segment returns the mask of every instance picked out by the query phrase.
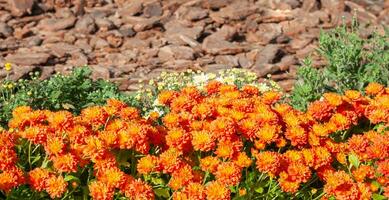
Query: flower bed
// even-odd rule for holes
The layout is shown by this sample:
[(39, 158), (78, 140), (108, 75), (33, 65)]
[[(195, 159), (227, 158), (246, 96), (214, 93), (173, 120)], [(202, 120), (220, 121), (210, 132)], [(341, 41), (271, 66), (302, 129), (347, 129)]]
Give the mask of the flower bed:
[(91, 197), (95, 199), (188, 199), (286, 199), (290, 198), (311, 199), (386, 199), (389, 195), (389, 89), (377, 83), (370, 83), (365, 90), (366, 95), (354, 90), (347, 90), (344, 95), (326, 92), (321, 99), (310, 104), (306, 112), (299, 111), (287, 104), (279, 91), (260, 92), (257, 86), (247, 85), (241, 87), (210, 81), (202, 90), (192, 86), (184, 87), (180, 91), (166, 90), (159, 93), (158, 101), (166, 112), (162, 117), (158, 112), (151, 112), (144, 118), (139, 110), (115, 99), (109, 99), (105, 105), (85, 107), (78, 115), (65, 111), (35, 110), (28, 106), (22, 106), (14, 109), (7, 129), (0, 134), (0, 189), (5, 196), (15, 199), (42, 199), (46, 198), (79, 199)]

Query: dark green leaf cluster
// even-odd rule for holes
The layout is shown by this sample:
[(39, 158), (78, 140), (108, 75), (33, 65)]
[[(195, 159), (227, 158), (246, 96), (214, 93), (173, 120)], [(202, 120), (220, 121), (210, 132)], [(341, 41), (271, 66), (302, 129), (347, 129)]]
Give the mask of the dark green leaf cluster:
[(310, 59), (306, 59), (303, 63), (298, 72), (298, 79), (291, 96), (292, 104), (298, 109), (304, 110), (309, 102), (319, 99), (322, 94), (326, 92), (332, 92), (343, 93), (345, 90), (352, 89), (361, 91), (369, 82), (377, 82), (385, 85), (389, 85), (389, 33), (382, 35), (375, 32), (367, 39), (362, 38), (358, 31), (356, 22), (354, 21), (352, 28), (348, 29), (345, 25), (327, 32), (322, 32), (319, 38), (319, 42), (318, 53), (326, 60), (327, 64), (324, 69), (317, 69), (313, 68)]
[(46, 80), (40, 80), (33, 76), (29, 79), (22, 80), (13, 84), (16, 86), (11, 89), (3, 87), (1, 90), (2, 96), (0, 96), (0, 120), (3, 125), (11, 118), (12, 111), (16, 106), (27, 105), (35, 109), (63, 110), (62, 109), (68, 110), (74, 113), (78, 113), (83, 108), (92, 105), (104, 104), (107, 98), (113, 98), (119, 99), (125, 102), (129, 101), (128, 97), (119, 91), (117, 86), (114, 84), (104, 80), (99, 80), (95, 81), (91, 79), (91, 70), (86, 67), (78, 67), (69, 75), (55, 75)]

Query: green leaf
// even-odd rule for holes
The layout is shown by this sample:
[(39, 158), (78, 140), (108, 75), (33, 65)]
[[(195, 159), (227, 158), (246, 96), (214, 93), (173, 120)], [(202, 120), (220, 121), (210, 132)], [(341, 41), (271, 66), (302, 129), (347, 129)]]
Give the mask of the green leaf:
[(155, 189), (154, 190), (155, 194), (160, 197), (167, 198), (171, 197), (170, 196), (169, 190), (166, 188), (157, 188)]
[(162, 178), (158, 178), (152, 177), (151, 179), (151, 183), (153, 183), (155, 185), (164, 185), (165, 183), (163, 179)]
[(358, 158), (355, 154), (349, 154), (348, 159), (351, 164), (355, 167), (358, 168), (360, 163), (359, 159)]
[(40, 160), (41, 158), (41, 157), (39, 154), (38, 157), (37, 155), (31, 163), (32, 164), (33, 164)]
[(66, 182), (75, 181), (78, 183), (80, 183), (80, 181), (78, 177), (71, 175), (65, 175), (64, 179)]
[(373, 200), (386, 200), (387, 198), (385, 196), (377, 194), (373, 194), (372, 197)]
[(256, 192), (260, 194), (262, 194), (264, 192), (264, 188), (262, 187), (258, 187), (255, 189), (255, 193)]

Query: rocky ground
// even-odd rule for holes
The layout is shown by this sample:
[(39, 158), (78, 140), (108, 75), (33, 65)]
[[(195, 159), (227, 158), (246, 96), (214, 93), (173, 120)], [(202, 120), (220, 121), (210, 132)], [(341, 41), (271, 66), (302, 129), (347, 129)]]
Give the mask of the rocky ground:
[[(321, 67), (324, 63), (314, 52), (320, 30), (333, 28), (344, 21), (348, 23), (356, 12), (360, 22), (365, 24), (362, 33), (367, 37), (373, 29), (383, 32), (383, 27), (389, 24), (389, 0), (356, 0), (352, 1), (336, 0), (193, 0), (0, 0), (0, 65), (10, 61), (15, 67), (11, 79), (17, 79), (34, 70), (41, 70), (44, 79), (57, 72), (67, 73), (75, 66), (88, 65), (94, 69), (93, 77), (108, 79), (118, 82), (122, 90), (135, 90), (139, 80), (146, 80), (159, 75), (161, 71), (180, 71), (191, 69), (210, 71), (236, 67), (250, 69), (262, 77), (269, 74), (287, 90), (291, 88), (295, 77), (296, 69), (303, 58), (312, 53), (315, 66)], [(6, 71), (1, 68), (0, 77), (5, 77)]]

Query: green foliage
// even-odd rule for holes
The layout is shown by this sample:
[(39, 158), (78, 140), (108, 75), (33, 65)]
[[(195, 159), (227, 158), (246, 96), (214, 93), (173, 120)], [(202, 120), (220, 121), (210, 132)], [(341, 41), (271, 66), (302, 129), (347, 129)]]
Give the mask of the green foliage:
[(2, 94), (0, 97), (0, 120), (2, 125), (5, 125), (12, 115), (12, 111), (16, 106), (27, 105), (35, 109), (41, 109), (58, 110), (63, 109), (68, 110), (74, 113), (78, 113), (82, 108), (96, 104), (104, 104), (107, 98), (116, 98), (128, 102), (128, 97), (120, 92), (115, 84), (102, 80), (93, 81), (90, 77), (91, 73), (90, 69), (86, 67), (81, 67), (76, 69), (69, 75), (55, 75), (47, 80), (40, 80), (37, 78), (38, 74), (32, 74), (30, 79), (25, 79), (14, 82), (6, 80), (0, 90)]
[(389, 85), (389, 52), (388, 31), (384, 36), (374, 32), (371, 38), (365, 39), (359, 35), (355, 21), (350, 31), (345, 25), (344, 25), (328, 32), (320, 32), (318, 52), (327, 62), (325, 69), (316, 69), (312, 67), (310, 59), (304, 61), (298, 72), (298, 80), (292, 93), (291, 98), (292, 104), (298, 109), (304, 110), (309, 102), (319, 99), (322, 94), (326, 92), (332, 92), (343, 93), (345, 90), (352, 89), (361, 91), (369, 82), (377, 82), (385, 85)]

